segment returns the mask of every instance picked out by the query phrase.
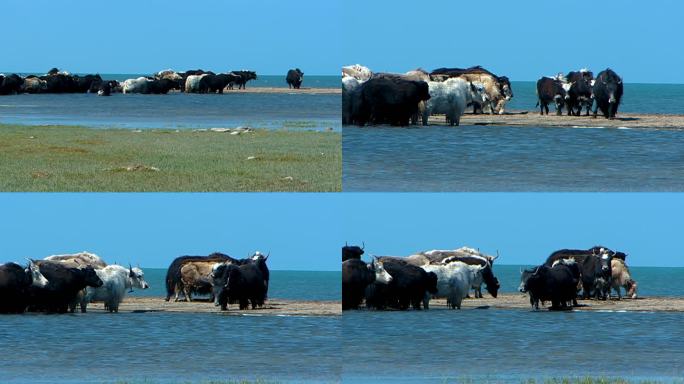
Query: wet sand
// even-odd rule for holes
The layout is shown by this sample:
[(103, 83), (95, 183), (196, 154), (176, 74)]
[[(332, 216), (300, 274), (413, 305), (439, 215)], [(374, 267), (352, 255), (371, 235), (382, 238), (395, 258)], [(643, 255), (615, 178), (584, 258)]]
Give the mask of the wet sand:
[[(617, 118), (610, 120), (599, 115), (596, 119), (590, 116), (558, 116), (553, 112), (548, 115), (541, 116), (537, 111), (510, 111), (503, 115), (497, 115), (481, 114), (475, 115), (467, 113), (461, 117), (460, 125), (492, 125), (515, 126), (556, 127), (588, 128), (592, 127), (613, 128), (637, 128), (670, 129), (677, 130), (684, 129), (684, 115), (646, 114), (620, 113)], [(429, 123), (432, 125), (446, 125), (445, 116), (430, 116)]]
[[(684, 297), (646, 297), (634, 299), (624, 297), (619, 301), (616, 296), (611, 299), (606, 301), (596, 300), (578, 300), (579, 307), (575, 307), (574, 310), (579, 311), (623, 311), (646, 312), (684, 312)], [(507, 293), (505, 294), (499, 294), (497, 298), (493, 298), (487, 294), (481, 299), (464, 299), (461, 310), (482, 309), (487, 309), (532, 310), (529, 300), (529, 296), (523, 294)], [(430, 310), (447, 309), (446, 304), (446, 300), (441, 299), (430, 300)], [(540, 310), (545, 310), (549, 307), (542, 307), (540, 303)], [(546, 304), (550, 307), (550, 302)]]
[[(206, 300), (187, 302), (166, 302), (160, 297), (128, 297), (120, 306), (119, 313), (144, 313), (148, 312), (167, 313), (219, 313), (227, 315), (248, 316), (337, 316), (342, 314), (340, 301), (309, 301), (274, 299), (269, 299), (263, 308), (252, 310), (238, 310), (236, 305), (231, 305), (227, 311), (222, 311)], [(618, 299), (614, 297), (607, 301), (595, 300), (579, 300), (579, 307), (574, 307), (575, 311), (623, 311), (646, 312), (684, 312), (684, 297), (641, 297), (637, 299), (626, 298)], [(527, 294), (505, 293), (493, 298), (487, 294), (482, 299), (467, 298), (463, 301), (461, 310), (486, 309), (522, 310), (528, 311), (532, 309)], [(430, 303), (430, 310), (447, 310), (446, 299), (432, 299)], [(87, 310), (94, 313), (104, 312), (103, 303), (90, 303)], [(549, 308), (540, 306), (540, 311)]]
[[(185, 302), (164, 301), (162, 297), (135, 297), (127, 296), (118, 309), (120, 313), (143, 313), (147, 312), (168, 313), (219, 313), (227, 315), (248, 316), (332, 316), (341, 315), (341, 302), (329, 301), (306, 301), (277, 299), (268, 299), (263, 308), (252, 310), (239, 310), (237, 305), (229, 305), (228, 311), (222, 311), (211, 302), (206, 300), (201, 301)], [(88, 312), (104, 312), (103, 303), (90, 303), (88, 307)]]

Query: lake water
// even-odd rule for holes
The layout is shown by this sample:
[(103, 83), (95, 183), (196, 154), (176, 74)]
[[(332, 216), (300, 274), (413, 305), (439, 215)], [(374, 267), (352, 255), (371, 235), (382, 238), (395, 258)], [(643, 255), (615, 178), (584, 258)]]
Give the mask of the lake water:
[(219, 313), (209, 314), (120, 313), (115, 315), (101, 313), (70, 315), (10, 315), (0, 317), (0, 353), (3, 357), (0, 369), (3, 383), (114, 383), (120, 380), (130, 380), (134, 383), (168, 383), (207, 382), (211, 380), (243, 379), (285, 382), (336, 382), (339, 377), (339, 357), (341, 348), (339, 343), (340, 323), (337, 317), (226, 316)]
[[(438, 126), (405, 128), (375, 127), (360, 128), (351, 126), (343, 128), (343, 187), (345, 191), (661, 191), (684, 191), (684, 132), (658, 129), (571, 128), (545, 127), (469, 126), (465, 125), (457, 128)], [(684, 84), (625, 84), (625, 94), (620, 112), (684, 114)], [(535, 82), (512, 82), (514, 96), (506, 109), (536, 111)]]
[[(453, 382), (519, 383), (531, 378), (538, 379), (585, 376), (628, 378), (632, 380), (656, 380), (680, 383), (684, 374), (684, 313), (557, 312), (522, 310), (468, 309), (454, 311), (431, 305), (431, 311), (345, 311), (342, 321), (343, 360), (354, 362), (343, 366), (343, 381), (351, 383), (376, 382), (382, 383)], [(684, 268), (629, 267), (632, 277), (639, 283), (639, 296), (684, 296)], [(529, 266), (494, 265), (494, 273), (500, 281), (502, 292), (516, 292), (520, 281), (520, 268)]]
[[(166, 95), (114, 94), (110, 97), (98, 97), (93, 94), (45, 94), (0, 96), (0, 123), (36, 125), (77, 125), (102, 128), (130, 128), (134, 129), (157, 128), (181, 129), (246, 126), (256, 128), (302, 130), (340, 130), (340, 96), (333, 94), (303, 94), (294, 92), (283, 94), (270, 94), (254, 93), (194, 94), (172, 93)], [(339, 76), (316, 76), (308, 86), (328, 87), (334, 78), (334, 87), (339, 87)], [(248, 83), (248, 87), (281, 87), (273, 76), (263, 76), (263, 80)], [(121, 79), (130, 75), (119, 75)]]
[(345, 126), (343, 130), (343, 190), (348, 191), (628, 191), (684, 191), (684, 132), (653, 129), (624, 129), (481, 126), (401, 128), (383, 127), (362, 128)]
[(350, 364), (343, 365), (342, 378), (345, 383), (377, 382), (382, 383), (438, 383), (453, 382), (520, 383), (529, 378), (535, 379), (583, 376), (628, 378), (632, 380), (649, 379), (680, 383), (684, 373), (684, 313), (622, 313), (562, 312), (514, 310), (473, 309), (456, 311), (446, 310), (414, 311), (399, 312), (355, 311), (346, 312), (342, 318), (343, 348), (342, 359)]
[[(113, 314), (97, 313), (58, 315), (27, 314), (21, 315), (4, 315), (0, 317), (0, 355), (4, 356), (0, 370), (3, 383), (112, 383), (118, 380), (132, 380), (136, 383), (146, 380), (153, 383), (206, 382), (210, 380), (243, 379), (261, 379), (282, 382), (335, 382), (339, 380), (341, 346), (339, 342), (340, 323), (337, 317), (282, 316), (261, 316), (250, 314), (243, 316), (225, 316), (218, 311), (210, 314), (174, 313), (125, 313)], [(268, 296), (272, 298), (308, 300), (341, 300), (341, 272), (295, 271), (272, 271)], [(165, 269), (145, 268), (145, 277), (151, 288), (147, 290), (136, 290), (131, 296), (165, 296), (164, 283)]]

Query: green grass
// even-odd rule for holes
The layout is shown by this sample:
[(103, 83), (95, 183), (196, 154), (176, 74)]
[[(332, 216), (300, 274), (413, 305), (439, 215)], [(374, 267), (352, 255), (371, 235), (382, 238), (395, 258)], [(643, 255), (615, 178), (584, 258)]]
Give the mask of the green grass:
[(237, 135), (207, 131), (147, 130), (100, 129), (66, 126), (42, 126), (0, 125), (0, 191), (264, 191), (341, 191), (341, 134), (334, 132), (257, 130)]
[[(261, 379), (252, 380), (242, 379), (230, 379), (226, 380), (220, 380), (198, 381), (180, 381), (172, 384), (277, 384), (277, 381), (269, 381)], [(140, 381), (136, 380), (130, 381), (126, 380), (116, 381), (112, 384), (158, 384), (154, 381), (149, 381), (145, 379)]]
[[(180, 381), (173, 384), (277, 384), (277, 381), (269, 381), (261, 379), (252, 380), (242, 379), (229, 379), (227, 380), (221, 380), (199, 381)], [(114, 384), (155, 384), (158, 382), (145, 380), (137, 381), (136, 380), (132, 381), (123, 380), (114, 382)]]

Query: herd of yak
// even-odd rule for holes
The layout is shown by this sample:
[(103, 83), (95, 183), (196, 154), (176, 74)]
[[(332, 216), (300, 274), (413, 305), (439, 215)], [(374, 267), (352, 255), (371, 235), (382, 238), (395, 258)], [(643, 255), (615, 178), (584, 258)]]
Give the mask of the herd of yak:
[[(406, 257), (376, 256), (368, 263), (362, 260), (363, 247), (345, 245), (342, 249), (342, 310), (358, 309), (363, 304), (370, 309), (428, 309), (431, 298), (445, 298), (448, 307), (459, 309), (472, 288), (475, 298), (482, 298), (481, 286), (484, 284), (488, 293), (496, 299), (500, 287), (499, 280), (494, 276), (493, 265), (498, 256), (485, 255), (472, 248), (464, 247), (454, 250), (435, 250), (417, 253)], [(633, 280), (625, 263), (626, 253), (616, 252), (600, 245), (586, 250), (563, 249), (552, 253), (542, 265), (528, 270), (521, 270), (521, 281), (519, 291), (528, 294), (533, 308), (539, 310), (539, 303), (551, 302), (551, 310), (570, 309), (577, 304), (577, 298), (587, 299), (592, 298), (607, 300), (614, 289), (619, 299), (622, 287), (632, 299), (637, 297), (637, 283)]]
[(173, 295), (175, 301), (179, 301), (181, 293), (186, 301), (192, 301), (192, 294), (210, 295), (212, 301), (223, 310), (227, 310), (228, 304), (238, 304), (240, 309), (244, 309), (262, 307), (267, 297), (270, 275), (266, 262), (268, 258), (258, 251), (250, 257), (243, 259), (236, 259), (221, 253), (214, 253), (208, 256), (182, 256), (175, 259), (168, 268), (165, 280), (167, 295), (165, 300), (169, 301)]
[(87, 252), (74, 254), (49, 256), (41, 260), (28, 260), (28, 266), (24, 267), (14, 263), (0, 264), (0, 313), (22, 313), (26, 311), (56, 313), (74, 312), (78, 305), (82, 312), (86, 312), (87, 306), (91, 301), (102, 301), (109, 312), (118, 312), (119, 305), (127, 293), (134, 288), (145, 289), (149, 287), (140, 268), (128, 266), (128, 268), (114, 264), (109, 265), (98, 256)]
[[(473, 113), (484, 112), (504, 114), (506, 103), (514, 96), (511, 84), (507, 76), (498, 76), (480, 66), (465, 68), (439, 68), (429, 72), (420, 68), (403, 74), (389, 73), (374, 73), (368, 68), (358, 64), (342, 67), (342, 122), (346, 125), (364, 125), (387, 124), (401, 126), (417, 124), (419, 117), (423, 125), (427, 125), (430, 115), (445, 115), (447, 123), (459, 126), (460, 118), (468, 106), (473, 106)], [(568, 115), (579, 116), (583, 107), (587, 108), (587, 114), (594, 103), (593, 117), (596, 117), (599, 108), (605, 117), (611, 119), (615, 117), (623, 92), (622, 79), (610, 69), (600, 72), (595, 79), (591, 71), (583, 69), (552, 77), (542, 77), (537, 83), (537, 99), (542, 113), (548, 114), (548, 103), (555, 103), (558, 115), (562, 114), (562, 108), (567, 107)]]
[[(116, 313), (127, 292), (135, 288), (144, 289), (150, 288), (140, 268), (129, 266), (128, 268), (114, 264), (109, 265), (97, 255), (86, 252), (74, 254), (48, 256), (42, 260), (28, 260), (28, 266), (22, 266), (12, 262), (0, 265), (0, 313), (44, 312), (49, 313), (73, 313), (78, 306), (82, 312), (86, 312), (88, 304), (95, 301), (104, 303), (104, 309)], [(174, 295), (177, 302), (181, 293), (187, 301), (192, 301), (192, 294), (209, 294), (213, 302), (223, 310), (228, 310), (228, 304), (238, 304), (240, 309), (262, 307), (267, 297), (270, 272), (265, 262), (269, 257), (257, 252), (247, 259), (235, 259), (225, 254), (215, 253), (208, 256), (182, 256), (175, 259), (169, 267), (166, 275), (167, 301)]]
[[(224, 89), (232, 89), (236, 86), (240, 89), (245, 89), (247, 81), (258, 79), (256, 72), (244, 70), (224, 73), (216, 73), (199, 69), (180, 72), (169, 70), (160, 71), (151, 76), (128, 79), (122, 82), (103, 79), (99, 74), (75, 75), (53, 68), (46, 74), (41, 76), (31, 75), (25, 77), (15, 74), (5, 75), (0, 73), (0, 95), (7, 95), (25, 93), (95, 93), (101, 96), (109, 96), (114, 93), (166, 94), (172, 90), (176, 90), (188, 93), (223, 93)], [(286, 78), (289, 87), (299, 89), (303, 81), (303, 72), (297, 68), (288, 71)]]

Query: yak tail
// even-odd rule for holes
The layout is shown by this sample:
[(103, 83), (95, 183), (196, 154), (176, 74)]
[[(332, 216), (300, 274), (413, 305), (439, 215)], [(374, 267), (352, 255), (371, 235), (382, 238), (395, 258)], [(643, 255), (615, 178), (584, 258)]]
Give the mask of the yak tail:
[(537, 102), (535, 106), (536, 107), (534, 108), (539, 107), (540, 104), (538, 99)]

